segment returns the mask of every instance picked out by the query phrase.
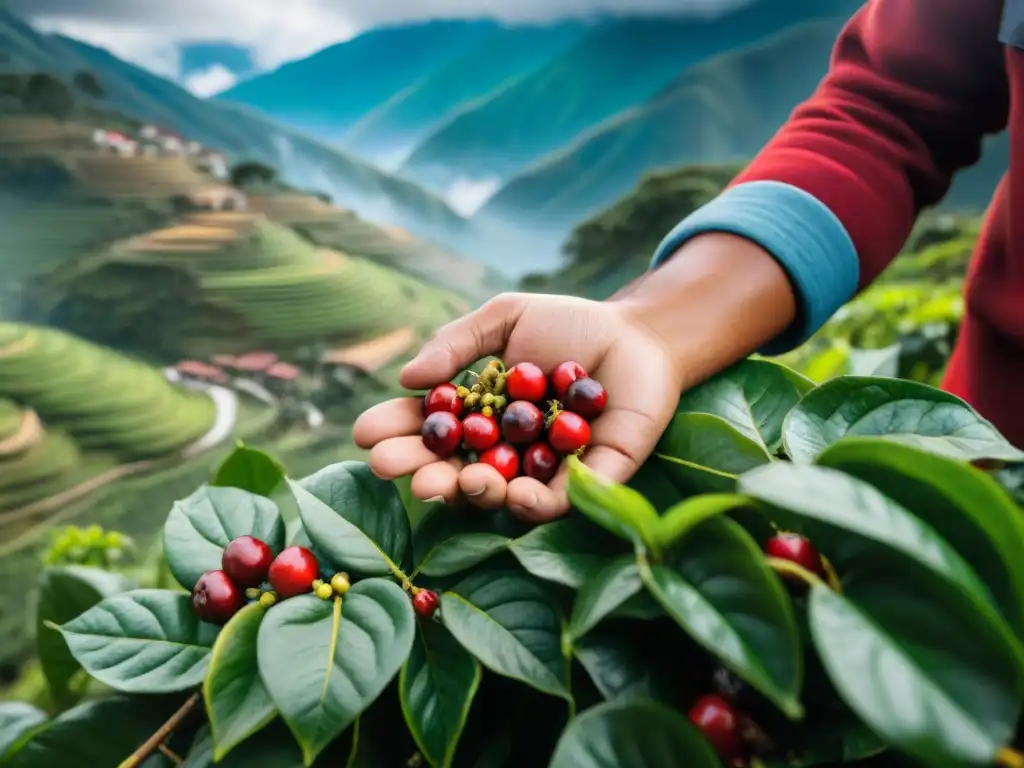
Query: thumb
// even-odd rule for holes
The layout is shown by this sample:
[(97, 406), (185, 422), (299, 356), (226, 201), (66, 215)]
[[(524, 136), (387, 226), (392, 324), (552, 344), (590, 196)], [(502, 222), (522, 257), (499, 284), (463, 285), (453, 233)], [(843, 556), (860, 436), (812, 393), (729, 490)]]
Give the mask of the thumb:
[(400, 385), (409, 389), (424, 389), (452, 379), (468, 366), (486, 356), (499, 353), (503, 350), (514, 327), (524, 309), (526, 296), (522, 294), (506, 293), (491, 299), (478, 309), (440, 328), (423, 347), (418, 355), (403, 368), (400, 375)]

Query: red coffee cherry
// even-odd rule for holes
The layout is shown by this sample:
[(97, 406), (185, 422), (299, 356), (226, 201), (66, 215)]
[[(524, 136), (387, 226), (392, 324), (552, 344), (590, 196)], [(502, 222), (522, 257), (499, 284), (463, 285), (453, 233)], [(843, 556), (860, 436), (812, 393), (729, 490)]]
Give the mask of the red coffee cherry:
[(480, 455), (479, 463), (488, 464), (496, 469), (506, 481), (511, 481), (518, 475), (520, 460), (515, 448), (507, 443), (500, 443)]
[(574, 361), (566, 361), (556, 366), (551, 375), (552, 386), (556, 395), (559, 399), (563, 398), (568, 388), (574, 381), (588, 377), (587, 371), (578, 363)]
[(193, 610), (202, 621), (217, 624), (227, 623), (244, 605), (244, 592), (235, 585), (224, 571), (217, 570), (204, 573), (195, 584), (191, 596), (191, 603)]
[(559, 461), (557, 456), (550, 446), (545, 443), (535, 443), (527, 448), (523, 455), (523, 469), (525, 475), (546, 484), (554, 477), (558, 469)]
[(462, 421), (463, 433), (463, 442), (468, 449), (475, 451), (483, 451), (497, 444), (501, 436), (499, 427), (495, 419), (479, 413), (471, 413)]
[(273, 559), (273, 553), (267, 544), (251, 536), (242, 536), (231, 541), (225, 549), (222, 558), (222, 568), (236, 586), (244, 589), (258, 587), (266, 580), (269, 567)]
[(274, 560), (269, 568), (268, 579), (274, 591), (281, 598), (293, 597), (311, 591), (313, 581), (318, 578), (319, 566), (316, 556), (306, 548), (295, 546), (290, 546), (283, 550)]
[(421, 588), (412, 598), (412, 603), (415, 613), (424, 618), (430, 618), (436, 611), (441, 601), (435, 592)]
[(823, 563), (813, 544), (807, 537), (794, 533), (781, 533), (768, 540), (765, 545), (765, 553), (772, 557), (793, 562), (808, 571), (821, 577), (825, 575)]
[(709, 694), (700, 698), (689, 711), (689, 718), (697, 727), (723, 760), (731, 762), (744, 758), (745, 753), (738, 713), (726, 700), (717, 694)]
[(547, 439), (553, 449), (562, 454), (571, 454), (578, 451), (589, 443), (591, 435), (590, 425), (576, 413), (564, 411), (557, 414), (548, 429)]
[(544, 415), (537, 406), (524, 400), (518, 400), (509, 404), (502, 415), (501, 426), (502, 435), (506, 441), (514, 444), (525, 445), (537, 441), (544, 427)]
[(607, 394), (603, 386), (593, 378), (581, 378), (571, 383), (567, 389), (563, 401), (563, 405), (566, 410), (577, 413), (589, 421), (595, 419), (603, 413), (607, 404)]
[(435, 387), (424, 397), (424, 411), (426, 416), (433, 413), (446, 411), (458, 416), (462, 413), (464, 406), (462, 399), (457, 396), (457, 387), (449, 382)]
[(547, 389), (547, 380), (542, 370), (537, 366), (531, 363), (520, 363), (512, 368), (507, 374), (506, 391), (510, 400), (523, 400), (533, 402), (538, 402), (544, 399)]
[(426, 417), (421, 429), (421, 435), (424, 445), (431, 451), (443, 458), (450, 456), (456, 452), (462, 443), (464, 430), (462, 424), (455, 415), (447, 411), (436, 411)]

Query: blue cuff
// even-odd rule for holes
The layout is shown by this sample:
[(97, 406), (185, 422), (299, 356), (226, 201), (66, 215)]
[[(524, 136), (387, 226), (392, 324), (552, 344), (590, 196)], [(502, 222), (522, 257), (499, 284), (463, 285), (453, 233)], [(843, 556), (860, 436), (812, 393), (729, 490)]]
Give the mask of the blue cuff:
[(799, 346), (818, 330), (856, 291), (859, 279), (859, 261), (854, 244), (845, 228), (833, 212), (808, 192), (788, 184), (770, 181), (757, 181), (734, 186), (690, 215), (674, 228), (658, 247), (651, 266), (656, 267), (673, 254), (689, 239), (709, 231), (727, 232), (752, 240), (774, 256), (787, 272), (798, 296), (800, 312), (794, 325), (759, 352), (766, 355), (777, 355)]

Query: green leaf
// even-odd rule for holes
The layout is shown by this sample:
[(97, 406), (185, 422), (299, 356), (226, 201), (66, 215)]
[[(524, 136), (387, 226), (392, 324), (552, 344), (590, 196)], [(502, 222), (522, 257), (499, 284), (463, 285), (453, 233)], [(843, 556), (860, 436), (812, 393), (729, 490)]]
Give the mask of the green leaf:
[(432, 767), (449, 768), (454, 760), (456, 749), (482, 676), (480, 666), (476, 659), (458, 643), (444, 627), (433, 621), (420, 621), (418, 625), (413, 649), (400, 674), (399, 687), (402, 708), (407, 725), (421, 752)]
[(640, 544), (650, 544), (654, 539), (654, 531), (658, 523), (658, 511), (638, 492), (625, 486), (614, 483), (595, 473), (575, 457), (568, 457), (567, 493), (570, 501), (574, 507), (603, 528), (625, 540)]
[(201, 683), (206, 671), (212, 646), (218, 631), (216, 626), (201, 622), (192, 610), (189, 594), (168, 591), (141, 589), (108, 598), (59, 628), (73, 656), (93, 678), (116, 690), (132, 693), (162, 693), (180, 691)]
[(1019, 554), (1024, 551), (1024, 516), (1007, 492), (989, 475), (968, 465), (905, 445), (887, 445), (880, 451), (877, 441), (867, 438), (847, 438), (832, 446), (820, 455), (817, 463), (843, 471), (871, 485), (933, 527), (944, 540), (952, 542), (991, 591), (1003, 613), (1019, 634), (1024, 633), (1024, 561)]
[(509, 542), (508, 547), (524, 569), (534, 576), (551, 582), (578, 589), (598, 572), (611, 558), (629, 551), (622, 541), (584, 517), (572, 515), (566, 518), (538, 526), (528, 533)]
[(1024, 460), (1024, 453), (1015, 448), (987, 421), (962, 400), (948, 393), (917, 382), (896, 379), (844, 376), (826, 383), (811, 392), (791, 411), (784, 426), (784, 442), (787, 453), (794, 462), (809, 463), (826, 448), (845, 436), (881, 437), (960, 460), (999, 459), (1010, 461)]
[(35, 707), (28, 704), (16, 701), (1, 701), (0, 706), (0, 764), (11, 757), (47, 720), (47, 715)]
[(239, 441), (232, 453), (228, 455), (216, 472), (212, 485), (216, 487), (234, 487), (251, 493), (270, 498), (276, 489), (280, 486), (287, 475), (287, 471), (281, 463), (268, 453), (247, 446)]
[(639, 700), (615, 700), (593, 707), (571, 721), (559, 741), (548, 768), (707, 768), (721, 768), (721, 763), (709, 743), (683, 715), (662, 704)]
[(406, 511), (407, 518), (411, 527), (415, 527), (422, 519), (435, 510), (446, 506), (441, 502), (426, 502), (416, 497), (411, 491), (411, 474), (394, 480), (393, 483), (399, 492)]
[(562, 621), (556, 607), (539, 584), (515, 572), (503, 571), (479, 571), (469, 576), (442, 596), (442, 615), (444, 623), (461, 645), (495, 673), (520, 681), (542, 692), (572, 700), (568, 686), (568, 662), (562, 648)]
[(811, 381), (780, 364), (765, 360), (750, 359), (741, 362), (695, 388), (688, 391), (681, 397), (677, 409), (678, 413), (708, 414), (720, 417), (742, 435), (770, 453), (776, 452), (781, 444), (783, 422), (787, 414), (814, 385)]
[(757, 443), (749, 439), (720, 417), (706, 414), (684, 413), (675, 416), (656, 447), (655, 456), (662, 461), (664, 469), (676, 484), (686, 492), (707, 493), (728, 493), (734, 491), (736, 475), (771, 461), (771, 456)]
[(872, 574), (869, 567), (858, 572), (846, 586), (846, 596), (840, 596), (823, 587), (813, 587), (808, 604), (810, 630), (817, 652), (840, 695), (859, 717), (886, 742), (929, 765), (972, 766), (993, 764), (996, 751), (1011, 740), (1020, 711), (1021, 681), (1012, 653), (963, 600), (948, 600), (934, 586), (939, 583), (925, 570), (902, 571), (897, 564), (894, 569)]
[(706, 494), (687, 499), (669, 508), (662, 516), (656, 528), (656, 539), (662, 548), (668, 547), (679, 540), (695, 527), (709, 518), (721, 515), (736, 509), (751, 506), (750, 498), (737, 494)]
[(5, 765), (11, 768), (109, 768), (117, 766), (151, 735), (182, 703), (180, 699), (173, 702), (161, 699), (155, 701), (150, 697), (113, 696), (83, 703), (61, 714), (47, 724), (16, 752)]
[(481, 515), (476, 511), (468, 515), (445, 507), (438, 507), (423, 517), (413, 531), (412, 540), (415, 568), (414, 573), (437, 577), (451, 575), (468, 569), (505, 550), (510, 539), (507, 535), (494, 531), (491, 523), (492, 515)]
[(106, 598), (130, 589), (129, 582), (123, 576), (100, 569), (80, 566), (66, 566), (45, 569), (41, 574), (36, 615), (37, 651), (41, 667), (54, 701), (64, 709), (77, 699), (71, 688), (71, 680), (82, 669), (70, 651), (62, 635), (48, 626), (67, 623)]
[(612, 560), (581, 588), (576, 597), (569, 625), (569, 636), (574, 639), (580, 638), (610, 614), (643, 589), (643, 585), (634, 557), (624, 556)]
[(801, 643), (790, 599), (779, 579), (765, 564), (761, 549), (736, 522), (720, 517), (709, 519), (689, 533), (675, 553), (671, 564), (641, 565), (640, 574), (648, 588), (665, 610), (684, 630), (737, 674), (775, 703), (788, 716), (795, 719), (802, 717), (802, 707), (799, 698), (803, 676)]
[(175, 503), (164, 526), (164, 550), (168, 565), (177, 580), (187, 589), (191, 590), (202, 574), (208, 571), (220, 569), (224, 549), (231, 540), (248, 534), (263, 541), (276, 553), (283, 549), (285, 532), (283, 522), (274, 503), (263, 497), (235, 488), (205, 487), (201, 488), (185, 499)]
[(650, 656), (648, 648), (641, 647), (627, 632), (610, 630), (600, 627), (573, 642), (573, 653), (603, 697), (607, 699), (620, 698), (642, 698), (669, 701), (675, 700), (677, 693), (672, 687), (664, 672)]
[(414, 617), (408, 596), (395, 584), (383, 579), (368, 579), (355, 584), (343, 598), (325, 601), (308, 594), (286, 600), (271, 609), (261, 626), (257, 640), (259, 669), (268, 693), (301, 747), (306, 765), (311, 765), (324, 748), (355, 721), (357, 717), (375, 701), (408, 657), (414, 637)]
[(208, 672), (203, 687), (204, 700), (215, 747), (215, 760), (219, 761), (235, 747), (271, 722), (277, 713), (264, 685), (258, 669), (257, 643), (258, 631), (267, 612), (266, 608), (257, 602), (247, 605), (224, 626), (213, 645)]

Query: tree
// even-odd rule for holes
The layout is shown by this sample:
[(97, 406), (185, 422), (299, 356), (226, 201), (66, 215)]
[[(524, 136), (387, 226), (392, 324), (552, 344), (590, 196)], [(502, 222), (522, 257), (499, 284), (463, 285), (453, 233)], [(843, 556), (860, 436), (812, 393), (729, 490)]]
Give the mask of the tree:
[(102, 99), (105, 95), (105, 91), (100, 80), (97, 75), (90, 71), (86, 70), (80, 70), (74, 74), (73, 82), (74, 86), (87, 95), (96, 99)]
[(247, 161), (235, 165), (231, 170), (231, 182), (233, 186), (240, 187), (255, 183), (271, 184), (277, 180), (277, 172), (272, 168), (264, 164), (254, 161)]
[(55, 77), (45, 73), (34, 73), (28, 79), (22, 93), (22, 104), (27, 110), (45, 113), (61, 121), (69, 116), (75, 104), (74, 96), (69, 87)]

